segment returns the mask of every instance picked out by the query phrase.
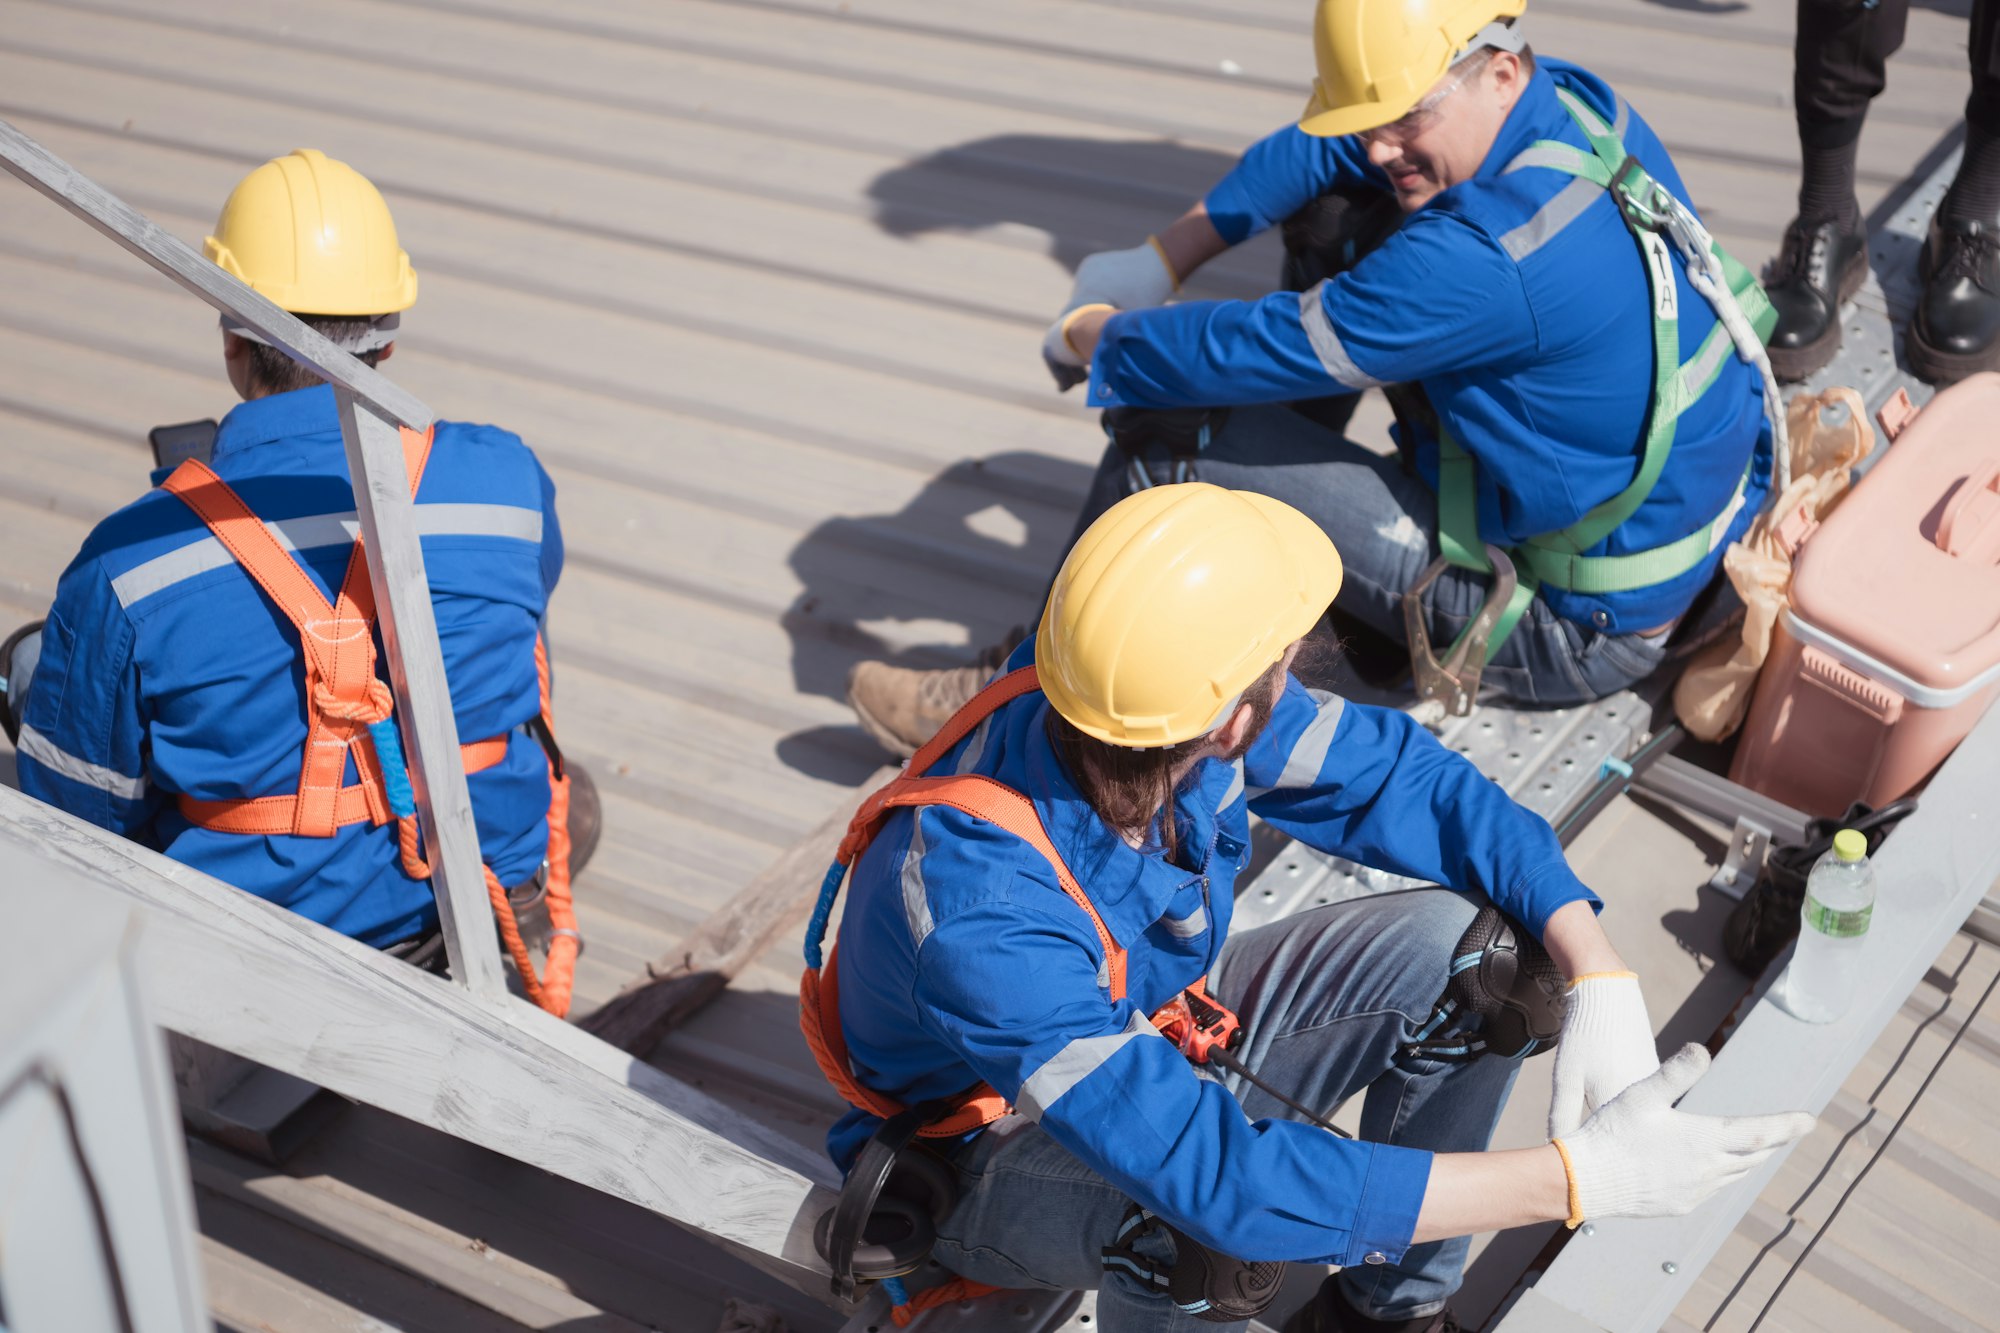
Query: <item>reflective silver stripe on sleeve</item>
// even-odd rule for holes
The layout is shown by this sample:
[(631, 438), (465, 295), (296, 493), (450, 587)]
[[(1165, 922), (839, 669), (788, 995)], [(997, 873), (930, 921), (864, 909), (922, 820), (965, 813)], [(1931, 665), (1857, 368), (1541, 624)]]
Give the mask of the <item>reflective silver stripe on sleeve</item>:
[(1300, 323), (1313, 350), (1326, 373), (1343, 385), (1357, 390), (1380, 386), (1385, 382), (1362, 373), (1348, 354), (1325, 312), (1322, 295), (1326, 279), (1299, 294)]
[(1204, 933), (1209, 927), (1208, 915), (1205, 908), (1198, 906), (1195, 911), (1182, 918), (1161, 918), (1160, 922), (1170, 935), (1180, 939), (1189, 939)]
[(120, 799), (139, 800), (148, 788), (145, 777), (128, 778), (109, 769), (70, 754), (56, 746), (34, 728), (25, 725), (20, 730), (19, 753), (25, 755), (69, 780), (100, 790)]
[(934, 921), (928, 905), (927, 891), (922, 872), (922, 862), (926, 851), (921, 822), (922, 810), (913, 811), (913, 827), (911, 841), (903, 861), (901, 872), (901, 886), (906, 920), (914, 946), (920, 946), (934, 928)]
[(1242, 760), (1238, 759), (1231, 764), (1232, 773), (1230, 783), (1223, 796), (1218, 808), (1225, 811), (1243, 797), (1245, 789), (1244, 767)]
[(1614, 94), (1615, 114), (1612, 130), (1614, 135), (1622, 139), (1629, 124), (1630, 114), (1629, 106), (1623, 97)]
[(989, 733), (992, 718), (991, 714), (981, 721), (965, 746), (955, 767), (955, 773), (962, 775), (972, 772), (982, 757)]
[(1139, 1036), (1158, 1033), (1145, 1015), (1135, 1010), (1123, 1031), (1117, 1034), (1075, 1039), (1062, 1048), (1025, 1081), (1015, 1102), (1016, 1111), (1037, 1123), (1065, 1094), (1112, 1058), (1128, 1043)]
[[(539, 509), (487, 504), (427, 503), (413, 507), (420, 536), (470, 535), (502, 537), (540, 543), (544, 517)], [(128, 608), (141, 600), (195, 576), (234, 563), (229, 553), (212, 534), (141, 564), (113, 579), (111, 586), (122, 607)], [(359, 532), (358, 516), (352, 511), (294, 517), (265, 524), (284, 549), (294, 552), (353, 542)]]
[(1527, 222), (1500, 237), (1502, 248), (1517, 262), (1539, 250), (1579, 216), (1598, 198), (1606, 195), (1606, 190), (1587, 179), (1579, 178), (1573, 180), (1543, 205)]
[(1307, 691), (1318, 702), (1318, 714), (1293, 745), (1275, 787), (1250, 789), (1249, 795), (1256, 796), (1270, 790), (1305, 788), (1318, 782), (1335, 733), (1344, 712), (1345, 702), (1341, 697), (1319, 690)]

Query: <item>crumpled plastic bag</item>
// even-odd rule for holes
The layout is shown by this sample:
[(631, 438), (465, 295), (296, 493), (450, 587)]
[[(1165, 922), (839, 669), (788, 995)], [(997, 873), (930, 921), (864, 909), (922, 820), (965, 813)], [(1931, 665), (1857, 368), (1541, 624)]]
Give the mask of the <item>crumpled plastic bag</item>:
[(1689, 733), (1704, 741), (1717, 741), (1735, 732), (1747, 714), (1757, 675), (1769, 653), (1773, 632), (1789, 601), (1793, 562), (1800, 545), (1831, 512), (1851, 486), (1852, 469), (1873, 447), (1874, 435), (1861, 394), (1850, 388), (1832, 387), (1816, 395), (1798, 394), (1787, 407), (1792, 480), (1777, 500), (1756, 519), (1742, 540), (1729, 546), (1722, 565), (1747, 610), (1739, 640), (1722, 639), (1697, 654), (1674, 687), (1676, 714)]

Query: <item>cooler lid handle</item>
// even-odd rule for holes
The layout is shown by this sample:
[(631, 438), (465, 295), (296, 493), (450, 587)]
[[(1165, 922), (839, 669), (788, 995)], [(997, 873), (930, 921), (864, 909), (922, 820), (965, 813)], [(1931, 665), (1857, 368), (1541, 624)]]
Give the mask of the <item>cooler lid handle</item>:
[(1996, 461), (1967, 476), (1945, 507), (1939, 521), (1934, 541), (1937, 548), (1954, 557), (1966, 559), (2000, 557), (2000, 461)]

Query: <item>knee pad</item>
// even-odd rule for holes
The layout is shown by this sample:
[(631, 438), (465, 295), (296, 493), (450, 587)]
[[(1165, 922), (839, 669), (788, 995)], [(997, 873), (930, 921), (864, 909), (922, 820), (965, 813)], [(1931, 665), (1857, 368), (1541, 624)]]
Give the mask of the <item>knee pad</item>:
[[(1508, 1058), (1527, 1058), (1552, 1048), (1560, 1035), (1564, 1013), (1562, 975), (1542, 946), (1490, 904), (1480, 909), (1452, 951), (1448, 980), (1431, 1016), (1406, 1049), (1406, 1054), (1459, 1062), (1490, 1054)], [(1471, 1016), (1482, 1020), (1475, 1029), (1463, 1021)]]
[[(1282, 1261), (1251, 1262), (1235, 1259), (1202, 1244), (1135, 1204), (1126, 1213), (1114, 1243), (1102, 1250), (1104, 1268), (1128, 1272), (1161, 1287), (1181, 1311), (1208, 1322), (1229, 1323), (1251, 1319), (1268, 1307), (1280, 1287), (1286, 1266)], [(1170, 1264), (1148, 1259), (1132, 1248), (1139, 1239), (1163, 1231), (1173, 1242), (1176, 1255)]]

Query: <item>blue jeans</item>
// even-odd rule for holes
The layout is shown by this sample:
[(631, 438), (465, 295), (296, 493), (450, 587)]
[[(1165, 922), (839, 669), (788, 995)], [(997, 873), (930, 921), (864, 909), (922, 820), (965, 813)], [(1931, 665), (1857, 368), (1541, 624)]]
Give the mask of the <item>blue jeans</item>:
[[(1444, 988), (1451, 956), (1481, 900), (1442, 889), (1423, 889), (1334, 903), (1228, 939), (1210, 981), (1210, 991), (1237, 1012), (1248, 1033), (1239, 1052), (1252, 1070), (1287, 1096), (1327, 1112), (1364, 1089), (1361, 1138), (1444, 1153), (1486, 1148), (1519, 1065), (1493, 1056), (1462, 1064), (1404, 1057), (1400, 1051), (1429, 1016)], [(945, 1268), (1003, 1288), (1098, 1289), (1098, 1322), (1105, 1333), (1163, 1330), (1212, 1333), (1220, 1327), (1180, 1312), (1158, 1287), (1101, 1261), (1132, 1201), (1030, 1122), (1011, 1116), (976, 1139), (960, 1155), (962, 1199), (941, 1228), (935, 1255)], [(1470, 1238), (1413, 1245), (1399, 1263), (1349, 1267), (1338, 1278), (1351, 1305), (1376, 1317), (1398, 1319), (1436, 1313), (1459, 1284)], [(1275, 1099), (1229, 1075), (1222, 1079), (1253, 1119), (1298, 1118)], [(1134, 1247), (1147, 1258), (1170, 1263), (1174, 1245), (1157, 1232)]]
[[(1335, 606), (1399, 642), (1405, 641), (1402, 594), (1414, 586), (1437, 553), (1437, 498), (1421, 480), (1404, 472), (1396, 459), (1379, 456), (1283, 405), (1236, 407), (1193, 464), (1199, 480), (1279, 498), (1314, 519), (1332, 539), (1346, 570)], [(1537, 597), (1487, 666), (1483, 680), (1512, 698), (1541, 706), (1567, 706), (1608, 696), (1651, 674), (1663, 661), (1669, 635), (1607, 634), (1562, 618)], [(1486, 575), (1453, 567), (1444, 572), (1424, 596), (1429, 632), (1440, 654), (1482, 607), (1490, 585)], [(1109, 446), (1092, 485), (1078, 531), (1128, 492), (1125, 455)]]

